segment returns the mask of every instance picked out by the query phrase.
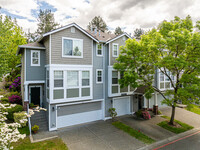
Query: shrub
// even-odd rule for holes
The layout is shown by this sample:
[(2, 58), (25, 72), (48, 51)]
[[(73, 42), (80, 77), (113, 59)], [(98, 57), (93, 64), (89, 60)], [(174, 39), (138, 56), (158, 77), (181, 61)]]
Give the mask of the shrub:
[(3, 95), (5, 98), (11, 97), (12, 95), (16, 95), (21, 96), (21, 94), (20, 93), (16, 91), (17, 92), (10, 92)]
[(30, 108), (34, 108), (32, 107), (36, 106), (32, 103), (30, 103), (29, 106)]
[(158, 115), (161, 115), (162, 113), (159, 109), (158, 111)]
[(139, 110), (135, 113), (138, 118), (141, 118), (142, 116), (142, 110)]
[(114, 120), (114, 119), (117, 115), (116, 109), (114, 108), (109, 108), (108, 113), (109, 111), (111, 118), (112, 116), (112, 120)]
[(6, 90), (8, 88), (9, 88), (12, 83), (13, 82), (6, 82), (4, 86)]
[(33, 132), (37, 132), (39, 130), (39, 126), (37, 125), (35, 125), (31, 128)]
[(142, 111), (142, 115), (145, 120), (151, 119), (151, 117), (148, 111)]
[(3, 98), (0, 99), (2, 101), (0, 102), (7, 103), (8, 103), (8, 98), (3, 97)]
[(8, 98), (9, 103), (16, 104), (20, 104), (21, 106), (22, 102), (22, 98), (20, 96), (16, 95), (12, 95), (12, 96)]
[(21, 77), (17, 77), (14, 81), (9, 87), (9, 89), (15, 91), (19, 91), (20, 93), (21, 87)]
[(20, 105), (16, 105), (16, 106), (8, 109), (7, 112), (8, 112), (7, 119), (11, 121), (14, 121), (14, 116), (13, 115), (14, 113), (23, 111), (23, 107)]
[(24, 111), (22, 112), (17, 112), (13, 114), (14, 118), (14, 121), (20, 124), (21, 124), (22, 127), (25, 127), (27, 123), (27, 121), (28, 121), (25, 113), (27, 112)]

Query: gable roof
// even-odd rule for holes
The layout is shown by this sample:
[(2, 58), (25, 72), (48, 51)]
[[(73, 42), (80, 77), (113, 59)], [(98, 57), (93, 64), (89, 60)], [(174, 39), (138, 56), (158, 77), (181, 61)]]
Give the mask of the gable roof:
[(40, 43), (36, 42), (32, 43), (30, 43), (23, 45), (19, 45), (17, 51), (17, 55), (20, 54), (22, 48), (26, 48), (37, 49), (46, 49), (44, 45)]
[(128, 34), (125, 32), (124, 33), (111, 39), (106, 42), (106, 44), (107, 44), (122, 37), (124, 36), (128, 36), (127, 37), (132, 39), (132, 37)]
[(97, 39), (94, 37), (89, 33), (85, 30), (75, 23), (70, 23), (72, 24), (69, 24), (65, 26), (61, 27), (51, 31), (44, 34), (42, 36), (38, 41), (39, 42), (45, 37), (52, 34), (60, 31), (68, 28), (73, 26), (77, 28), (89, 37), (98, 43), (99, 43), (98, 39)]

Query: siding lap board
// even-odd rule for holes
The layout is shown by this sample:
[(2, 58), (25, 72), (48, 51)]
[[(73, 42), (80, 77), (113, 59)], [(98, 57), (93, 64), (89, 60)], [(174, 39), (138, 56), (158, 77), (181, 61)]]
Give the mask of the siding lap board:
[[(82, 65), (92, 65), (92, 39), (90, 38), (79, 30), (80, 29), (75, 28), (75, 33), (71, 33), (71, 28), (67, 28), (67, 29), (54, 33), (51, 36), (51, 63), (54, 64), (65, 64)], [(62, 37), (67, 37), (72, 38), (83, 39), (83, 58), (76, 58), (62, 57)]]

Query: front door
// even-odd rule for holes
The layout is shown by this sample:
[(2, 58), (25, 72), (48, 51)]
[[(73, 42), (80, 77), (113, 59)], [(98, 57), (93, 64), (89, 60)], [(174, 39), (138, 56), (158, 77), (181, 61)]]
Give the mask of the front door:
[(30, 87), (30, 97), (31, 103), (33, 103), (35, 105), (39, 105), (40, 107), (40, 97), (41, 99), (40, 95), (41, 95), (40, 91), (40, 87)]

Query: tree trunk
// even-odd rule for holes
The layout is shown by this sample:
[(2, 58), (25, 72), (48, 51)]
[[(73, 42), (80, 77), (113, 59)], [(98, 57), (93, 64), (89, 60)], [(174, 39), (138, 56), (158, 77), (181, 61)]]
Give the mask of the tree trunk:
[(169, 123), (172, 125), (174, 125), (174, 121), (175, 113), (175, 107), (176, 106), (172, 105), (172, 111), (171, 118)]

